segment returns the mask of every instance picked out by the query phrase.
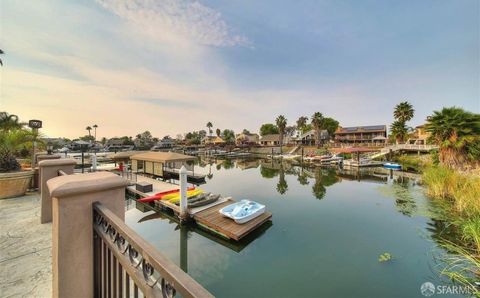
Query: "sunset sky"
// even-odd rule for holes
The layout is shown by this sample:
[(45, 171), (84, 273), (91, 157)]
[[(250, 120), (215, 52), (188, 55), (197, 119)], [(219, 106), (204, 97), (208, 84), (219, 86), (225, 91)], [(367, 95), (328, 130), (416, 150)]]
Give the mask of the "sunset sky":
[(392, 108), (400, 101), (409, 100), (416, 108), (416, 117), (409, 124), (413, 126), (423, 123), (426, 116), (443, 107), (456, 105), (474, 112), (480, 112), (480, 0), (351, 1), (211, 0), (192, 1), (182, 0), (65, 0), (25, 1), (1, 0), (0, 48), (6, 53), (1, 57), (5, 65), (0, 68), (1, 88), (0, 109), (20, 116), (22, 120), (39, 119), (44, 121), (44, 134), (53, 137), (63, 136), (72, 138), (87, 134), (84, 127), (95, 124), (99, 126), (97, 135), (109, 137), (135, 134), (147, 130), (159, 137), (203, 129), (208, 121), (213, 122), (214, 128), (257, 131), (262, 123), (273, 122), (276, 116), (283, 113), (292, 125), (300, 115), (310, 116), (317, 111), (339, 120), (342, 126), (390, 124), (392, 120)]

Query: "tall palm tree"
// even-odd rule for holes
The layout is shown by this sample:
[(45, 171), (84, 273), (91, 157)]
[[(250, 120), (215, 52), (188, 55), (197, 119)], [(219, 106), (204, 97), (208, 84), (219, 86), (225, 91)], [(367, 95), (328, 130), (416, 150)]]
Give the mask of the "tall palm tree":
[(415, 110), (414, 110), (412, 105), (409, 102), (405, 101), (400, 103), (395, 107), (394, 112), (394, 118), (397, 120), (405, 123), (413, 118)]
[(393, 122), (390, 127), (390, 131), (391, 135), (395, 138), (397, 144), (404, 142), (406, 137), (408, 134), (408, 129), (405, 124), (406, 123), (399, 120), (397, 120)]
[[(3, 62), (0, 58), (0, 65), (3, 66)], [(0, 49), (0, 54), (4, 54), (3, 50)]]
[(434, 111), (433, 115), (427, 118), (426, 131), (431, 133), (431, 139), (439, 145), (439, 158), (441, 163), (453, 168), (460, 166), (468, 159), (476, 158), (480, 158), (477, 151), (476, 156), (472, 156), (474, 148), (480, 148), (480, 114), (471, 113), (456, 107), (444, 108), (440, 111)]
[(213, 124), (211, 122), (207, 122), (206, 127), (208, 128), (209, 134), (210, 136), (212, 134), (212, 130)]
[(279, 130), (280, 140), (279, 138), (280, 148), (280, 153), (282, 153), (282, 147), (285, 133), (285, 129), (287, 124), (287, 119), (282, 115), (281, 115), (276, 118), (276, 124)]
[(318, 148), (320, 146), (321, 138), (320, 134), (324, 124), (324, 118), (321, 112), (316, 112), (312, 115), (311, 119), (311, 123), (315, 131), (315, 143)]
[(94, 139), (96, 142), (96, 131), (98, 127), (99, 126), (95, 124), (93, 125), (94, 131)]
[(91, 133), (92, 127), (88, 126), (86, 128), (87, 132), (88, 130), (89, 136), (90, 137), (91, 137)]
[(296, 122), (297, 128), (297, 129), (301, 130), (301, 132), (306, 125), (308, 120), (308, 117), (302, 116), (301, 117), (300, 116)]

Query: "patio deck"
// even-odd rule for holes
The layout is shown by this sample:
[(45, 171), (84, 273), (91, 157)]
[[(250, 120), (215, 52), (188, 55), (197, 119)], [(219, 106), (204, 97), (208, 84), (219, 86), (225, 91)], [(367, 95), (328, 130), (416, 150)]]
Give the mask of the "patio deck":
[(51, 254), (52, 244), (52, 227), (51, 223), (45, 224), (40, 224), (40, 196), (36, 193), (32, 193), (18, 198), (6, 199), (0, 200), (0, 292), (2, 297), (51, 297), (52, 293), (52, 258)]

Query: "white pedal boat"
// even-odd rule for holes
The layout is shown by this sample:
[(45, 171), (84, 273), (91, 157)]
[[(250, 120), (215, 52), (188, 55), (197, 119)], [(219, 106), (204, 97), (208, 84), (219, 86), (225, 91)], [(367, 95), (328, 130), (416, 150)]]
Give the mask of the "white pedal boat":
[(253, 201), (247, 200), (240, 200), (242, 201), (226, 206), (218, 211), (224, 216), (233, 219), (236, 223), (241, 224), (245, 223), (257, 217), (265, 212), (266, 206)]

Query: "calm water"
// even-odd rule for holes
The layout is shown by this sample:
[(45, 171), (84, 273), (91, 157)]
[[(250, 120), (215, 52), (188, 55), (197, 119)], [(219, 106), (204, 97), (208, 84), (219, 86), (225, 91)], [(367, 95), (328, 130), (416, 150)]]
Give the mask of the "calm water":
[[(396, 177), (392, 179), (387, 171), (371, 169), (359, 173), (330, 169), (304, 169), (286, 164), (254, 160), (250, 161), (232, 161), (202, 162), (198, 170), (208, 174), (207, 183), (200, 187), (206, 190), (240, 199), (251, 199), (264, 204), (273, 214), (272, 224), (263, 226), (257, 233), (238, 243), (212, 237), (201, 230), (181, 227), (164, 216), (144, 209), (130, 200), (125, 222), (186, 271), (216, 296), (221, 297), (422, 297), (420, 290), (422, 283), (429, 281), (435, 284), (449, 284), (438, 277), (438, 262), (434, 257), (440, 252), (435, 240), (443, 228), (442, 222), (434, 219), (435, 210), (424, 196), (421, 188), (412, 179)], [(378, 257), (386, 251), (393, 256), (393, 261), (379, 262)]]

